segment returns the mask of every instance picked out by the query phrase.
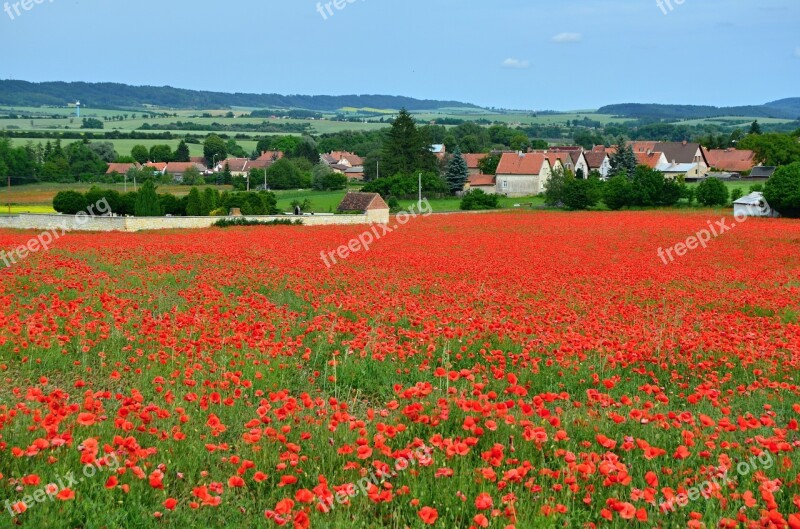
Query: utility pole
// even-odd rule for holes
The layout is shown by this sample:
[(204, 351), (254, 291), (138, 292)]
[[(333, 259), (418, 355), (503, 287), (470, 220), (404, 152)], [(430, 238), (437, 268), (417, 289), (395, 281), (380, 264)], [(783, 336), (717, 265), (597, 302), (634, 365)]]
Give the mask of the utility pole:
[(420, 171), (419, 176), (419, 195), (418, 208), (421, 212), (422, 208), (422, 174)]

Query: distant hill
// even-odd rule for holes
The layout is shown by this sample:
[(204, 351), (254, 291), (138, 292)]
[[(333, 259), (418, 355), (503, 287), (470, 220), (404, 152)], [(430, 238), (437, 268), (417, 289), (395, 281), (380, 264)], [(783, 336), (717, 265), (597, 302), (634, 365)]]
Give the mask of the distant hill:
[(480, 108), (475, 105), (453, 101), (421, 100), (407, 97), (378, 95), (314, 96), (296, 95), (229, 93), (188, 90), (170, 87), (140, 86), (113, 83), (53, 82), (34, 83), (15, 80), (0, 80), (0, 105), (11, 106), (62, 106), (79, 101), (88, 108), (127, 109), (140, 108), (151, 105), (167, 109), (188, 110), (204, 110), (240, 107), (288, 109), (295, 108), (324, 112), (333, 112), (345, 107), (381, 109), (399, 109), (404, 107), (410, 111), (429, 110), (452, 107)]
[(800, 115), (800, 98), (789, 98), (761, 105), (730, 107), (683, 105), (646, 104), (618, 104), (605, 106), (599, 109), (598, 113), (632, 118), (676, 120), (687, 119), (698, 119), (728, 116), (738, 116), (785, 119), (796, 120)]

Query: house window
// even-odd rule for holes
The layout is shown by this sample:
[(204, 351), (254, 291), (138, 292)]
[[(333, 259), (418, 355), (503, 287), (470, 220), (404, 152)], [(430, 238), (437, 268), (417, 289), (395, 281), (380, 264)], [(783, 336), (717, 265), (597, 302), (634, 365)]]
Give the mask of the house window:
[(506, 180), (505, 179), (502, 183), (502, 188), (504, 189), (508, 189), (508, 181)]

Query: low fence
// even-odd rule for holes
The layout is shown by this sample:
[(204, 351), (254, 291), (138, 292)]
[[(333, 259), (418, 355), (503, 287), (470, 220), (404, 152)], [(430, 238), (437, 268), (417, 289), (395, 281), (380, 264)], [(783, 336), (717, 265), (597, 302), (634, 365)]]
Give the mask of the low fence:
[(389, 222), (389, 210), (380, 210), (354, 215), (313, 215), (291, 216), (284, 215), (268, 216), (218, 217), (122, 217), (45, 214), (22, 214), (7, 216), (0, 216), (0, 229), (40, 230), (45, 231), (51, 230), (105, 232), (113, 231), (130, 232), (153, 230), (195, 229), (209, 228), (221, 219), (244, 219), (263, 222), (301, 220), (304, 226), (353, 225), (383, 223)]

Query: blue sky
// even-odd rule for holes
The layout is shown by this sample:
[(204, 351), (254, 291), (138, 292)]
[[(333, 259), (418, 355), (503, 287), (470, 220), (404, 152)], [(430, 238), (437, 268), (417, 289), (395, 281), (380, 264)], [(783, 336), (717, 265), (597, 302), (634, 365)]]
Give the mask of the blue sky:
[(8, 13), (0, 10), (0, 77), (36, 81), (108, 81), (222, 91), (297, 94), (385, 94), (454, 100), (507, 108), (574, 110), (595, 108), (610, 103), (641, 102), (726, 105), (753, 104), (800, 95), (800, 3), (796, 0), (685, 0), (660, 8), (654, 0), (356, 0), (330, 12), (313, 0), (232, 0), (211, 2), (207, 0), (46, 0), (16, 14), (11, 0)]

